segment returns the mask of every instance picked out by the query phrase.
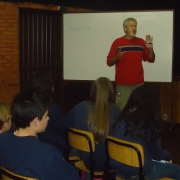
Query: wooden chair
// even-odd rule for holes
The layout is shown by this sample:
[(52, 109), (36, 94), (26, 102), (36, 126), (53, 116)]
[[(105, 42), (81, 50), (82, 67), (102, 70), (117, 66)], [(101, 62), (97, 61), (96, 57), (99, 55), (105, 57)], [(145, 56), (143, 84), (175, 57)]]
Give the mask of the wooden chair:
[[(91, 178), (89, 179), (93, 180), (94, 177), (103, 177), (104, 171), (94, 171), (94, 165), (95, 161), (94, 156), (95, 146), (94, 137), (92, 133), (87, 131), (81, 130), (74, 128), (69, 128), (67, 129), (68, 147), (67, 152), (69, 152), (69, 146), (73, 146), (72, 147), (77, 149), (81, 151), (89, 152), (90, 160), (90, 169), (88, 169), (86, 168), (84, 163), (83, 160), (80, 160), (74, 163), (75, 167), (77, 167), (80, 171), (80, 178), (81, 176), (81, 172), (83, 171), (90, 174)], [(69, 162), (69, 156), (66, 156), (66, 161)], [(110, 170), (109, 174), (110, 173), (116, 172), (114, 170)]]
[[(111, 158), (126, 165), (139, 168), (139, 180), (143, 180), (145, 179), (145, 175), (143, 171), (144, 161), (144, 150), (142, 146), (140, 144), (131, 142), (110, 136), (107, 136), (106, 141), (105, 139), (106, 151), (106, 166), (104, 175), (108, 177), (109, 162), (109, 158)], [(170, 178), (165, 177), (160, 179), (158, 180), (173, 180)], [(124, 179), (119, 176), (118, 177), (117, 175), (116, 180), (122, 180)]]
[(3, 167), (1, 167), (1, 176), (2, 180), (37, 180), (39, 179), (24, 176), (20, 175), (17, 174), (10, 171)]

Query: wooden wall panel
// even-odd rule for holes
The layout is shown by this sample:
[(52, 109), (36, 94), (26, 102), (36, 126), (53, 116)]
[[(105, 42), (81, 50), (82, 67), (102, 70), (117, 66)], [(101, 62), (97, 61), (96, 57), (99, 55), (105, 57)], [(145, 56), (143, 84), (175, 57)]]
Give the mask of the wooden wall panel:
[(162, 114), (167, 114), (167, 122), (172, 122), (173, 120), (173, 116), (172, 107), (171, 109), (173, 102), (172, 96), (173, 92), (173, 87), (172, 83), (159, 83), (160, 96), (161, 108), (162, 116), (164, 115)]
[[(172, 83), (149, 83), (147, 84), (152, 84), (156, 86), (159, 90), (160, 99), (161, 109), (162, 119), (164, 114), (168, 115), (167, 116), (167, 120), (164, 120), (169, 123), (175, 123), (179, 121), (177, 120), (180, 119), (180, 116), (178, 119), (177, 116), (176, 114), (176, 117), (175, 119), (174, 117), (176, 113), (177, 114), (177, 112), (173, 110), (175, 106), (176, 106), (174, 102), (177, 101), (176, 98), (173, 98), (174, 94), (174, 91), (177, 87), (177, 83), (176, 85), (173, 81)], [(180, 90), (180, 85), (179, 88)]]
[(173, 108), (172, 106), (173, 114), (173, 119), (175, 123), (180, 123), (180, 83), (179, 81), (175, 81), (174, 83), (173, 81)]
[(174, 81), (171, 83), (158, 83), (158, 85), (160, 93), (160, 97), (161, 107), (162, 116), (163, 118), (163, 114), (167, 114), (167, 122), (170, 123), (180, 123), (180, 81)]

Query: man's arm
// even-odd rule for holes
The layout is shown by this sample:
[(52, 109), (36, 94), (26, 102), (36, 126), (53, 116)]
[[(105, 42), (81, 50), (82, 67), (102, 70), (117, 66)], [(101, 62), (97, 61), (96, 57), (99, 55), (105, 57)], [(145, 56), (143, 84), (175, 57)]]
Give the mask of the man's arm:
[(149, 49), (149, 53), (150, 51), (149, 58), (151, 59), (155, 59), (155, 54), (153, 48), (154, 47), (150, 48)]
[(119, 49), (117, 55), (110, 60), (110, 64), (111, 66), (115, 65), (125, 52), (121, 52), (121, 49)]
[(149, 59), (154, 60), (155, 58), (155, 54), (153, 48), (153, 37), (149, 35), (146, 35), (146, 46), (149, 50)]
[(117, 55), (116, 57), (112, 58), (110, 62), (112, 67), (114, 65), (117, 63), (118, 59)]

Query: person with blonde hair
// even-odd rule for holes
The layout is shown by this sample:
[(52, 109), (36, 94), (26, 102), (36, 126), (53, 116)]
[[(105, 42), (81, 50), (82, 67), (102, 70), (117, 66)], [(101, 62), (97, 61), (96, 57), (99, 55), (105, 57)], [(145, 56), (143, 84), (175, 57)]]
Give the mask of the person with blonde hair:
[[(95, 171), (102, 171), (104, 167), (105, 151), (104, 141), (110, 130), (113, 124), (116, 120), (118, 117), (120, 113), (120, 109), (118, 107), (114, 102), (114, 92), (113, 87), (111, 82), (108, 78), (104, 77), (99, 77), (94, 83), (91, 89), (90, 96), (90, 101), (84, 101), (78, 104), (69, 112), (65, 115), (65, 123), (67, 127), (77, 128), (83, 130), (89, 131), (93, 133), (94, 137), (96, 143), (94, 157), (95, 155)], [(89, 155), (87, 152), (80, 152), (80, 156), (84, 161), (85, 165), (88, 169), (90, 168), (90, 164)]]
[(12, 115), (11, 112), (11, 108), (9, 104), (5, 103), (0, 103), (0, 134), (6, 132), (10, 130), (11, 126), (11, 119)]

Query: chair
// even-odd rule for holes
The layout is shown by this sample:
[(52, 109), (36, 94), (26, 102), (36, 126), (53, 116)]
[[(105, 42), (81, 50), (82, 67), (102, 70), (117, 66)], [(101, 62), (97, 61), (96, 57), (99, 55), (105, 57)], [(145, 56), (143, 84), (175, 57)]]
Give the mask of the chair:
[[(90, 169), (88, 169), (86, 168), (84, 163), (83, 160), (76, 161), (74, 164), (76, 168), (77, 167), (80, 171), (80, 174), (79, 174), (81, 177), (81, 172), (83, 171), (90, 174), (91, 178), (89, 179), (93, 180), (94, 177), (103, 177), (104, 171), (94, 171), (94, 165), (95, 161), (94, 156), (95, 146), (94, 137), (92, 133), (87, 131), (81, 130), (74, 128), (67, 128), (67, 132), (68, 144), (67, 152), (69, 152), (69, 146), (73, 146), (72, 147), (77, 149), (81, 151), (89, 152), (90, 158)], [(66, 155), (66, 161), (69, 162), (69, 155)], [(109, 174), (116, 171), (110, 170)]]
[[(130, 166), (139, 168), (139, 180), (143, 180), (145, 179), (145, 175), (143, 171), (144, 161), (144, 152), (143, 148), (140, 144), (131, 142), (110, 136), (107, 136), (106, 141), (105, 139), (106, 153), (106, 166), (104, 174), (108, 177), (109, 163), (109, 158), (111, 158), (117, 161)], [(172, 180), (172, 178), (170, 178), (164, 177), (157, 180)], [(117, 175), (116, 180), (122, 180), (124, 179), (119, 176), (118, 177)]]
[(1, 176), (2, 180), (37, 180), (39, 179), (24, 176), (19, 175), (12, 172), (3, 167), (1, 167)]
[[(80, 157), (78, 156), (69, 156), (69, 162), (79, 161), (80, 159)], [(64, 158), (62, 159), (67, 161), (67, 158), (66, 157), (62, 157)]]

